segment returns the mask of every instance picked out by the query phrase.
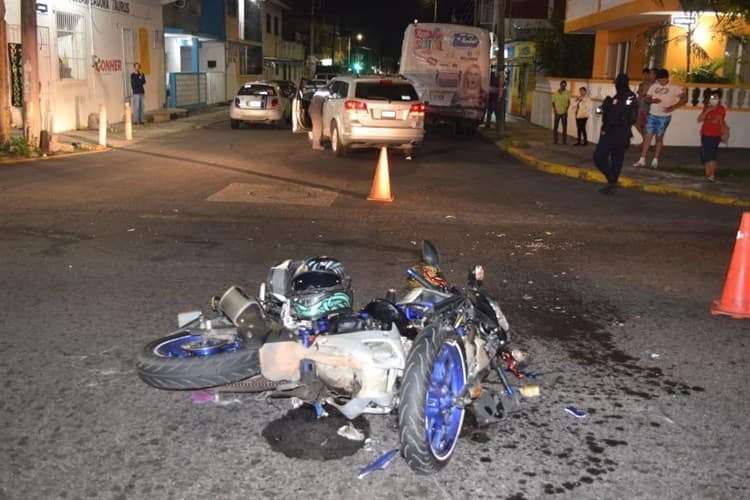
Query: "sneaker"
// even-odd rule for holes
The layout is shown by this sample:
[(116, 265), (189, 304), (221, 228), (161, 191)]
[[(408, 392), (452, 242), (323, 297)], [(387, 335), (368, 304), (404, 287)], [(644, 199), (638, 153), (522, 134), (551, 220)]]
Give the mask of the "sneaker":
[(709, 176), (706, 176), (705, 178), (707, 182), (715, 182), (715, 176), (713, 175)]
[(645, 160), (644, 158), (640, 158), (637, 162), (633, 163), (632, 167), (645, 167)]
[(606, 195), (613, 195), (616, 189), (616, 184), (607, 184), (607, 185), (599, 189), (599, 192)]
[(651, 163), (649, 168), (656, 169), (658, 168), (658, 158), (654, 158)]

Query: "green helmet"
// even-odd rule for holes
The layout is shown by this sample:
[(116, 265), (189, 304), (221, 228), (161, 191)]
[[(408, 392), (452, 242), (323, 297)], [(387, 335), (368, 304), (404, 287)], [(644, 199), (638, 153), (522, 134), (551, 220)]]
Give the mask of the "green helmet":
[(318, 257), (308, 260), (292, 281), (292, 287), (291, 306), (299, 319), (315, 320), (331, 314), (351, 310), (353, 305), (353, 292), (351, 288), (351, 279), (339, 261), (324, 257)]

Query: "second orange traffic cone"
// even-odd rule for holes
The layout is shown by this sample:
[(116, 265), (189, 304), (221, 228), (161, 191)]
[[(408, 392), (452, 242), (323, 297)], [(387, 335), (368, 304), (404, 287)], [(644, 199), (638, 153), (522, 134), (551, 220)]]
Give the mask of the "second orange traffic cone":
[(735, 245), (723, 292), (720, 299), (712, 303), (711, 310), (712, 315), (727, 315), (739, 319), (750, 318), (750, 240), (750, 212), (744, 212), (741, 221), (740, 227), (737, 233)]
[(394, 198), (391, 196), (389, 174), (389, 168), (388, 164), (387, 151), (386, 147), (381, 147), (375, 174), (370, 194), (367, 199), (369, 201), (377, 201), (392, 202)]

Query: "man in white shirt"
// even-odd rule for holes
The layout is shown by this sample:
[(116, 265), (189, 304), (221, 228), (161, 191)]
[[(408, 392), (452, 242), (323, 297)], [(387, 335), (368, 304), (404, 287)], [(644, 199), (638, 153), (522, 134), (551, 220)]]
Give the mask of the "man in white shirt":
[(659, 69), (656, 73), (656, 80), (649, 88), (644, 99), (646, 103), (651, 105), (646, 121), (644, 132), (641, 158), (632, 166), (636, 167), (644, 167), (646, 163), (646, 158), (652, 137), (656, 137), (654, 158), (650, 164), (651, 168), (658, 168), (658, 161), (663, 145), (663, 137), (671, 120), (672, 112), (687, 102), (687, 92), (683, 87), (669, 82), (669, 72), (665, 69)]

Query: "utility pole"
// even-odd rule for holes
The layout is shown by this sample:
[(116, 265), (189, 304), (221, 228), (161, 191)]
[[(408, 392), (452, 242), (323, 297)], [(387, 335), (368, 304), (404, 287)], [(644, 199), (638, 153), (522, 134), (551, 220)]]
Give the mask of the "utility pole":
[[(23, 82), (23, 93), (24, 105), (23, 109), (24, 119), (24, 136), (29, 144), (38, 148), (40, 144), (41, 120), (40, 89), (38, 69), (37, 20), (36, 5), (36, 0), (21, 0), (22, 50)], [(7, 51), (7, 44), (1, 49)]]
[(505, 20), (506, 0), (494, 0), (494, 12), (495, 30), (498, 49), (496, 60), (496, 80), (498, 87), (498, 99), (496, 105), (496, 137), (503, 138), (505, 134), (505, 74), (504, 45), (505, 35), (504, 30)]
[(316, 0), (311, 0), (311, 6), (310, 29), (310, 55), (314, 57), (314, 41), (315, 31), (314, 27), (315, 21), (315, 6)]
[(0, 0), (0, 145), (8, 142), (10, 138), (10, 88), (7, 76), (10, 74), (5, 15), (6, 9), (4, 0)]

